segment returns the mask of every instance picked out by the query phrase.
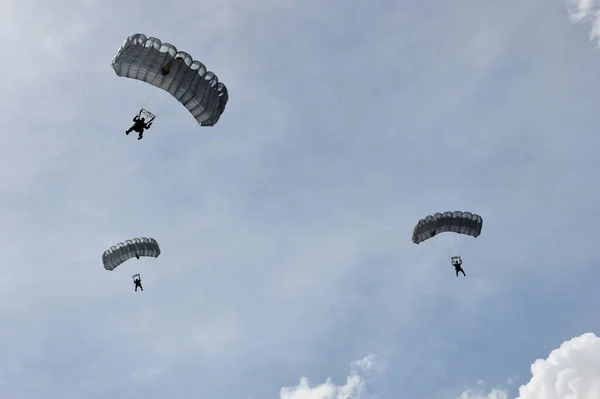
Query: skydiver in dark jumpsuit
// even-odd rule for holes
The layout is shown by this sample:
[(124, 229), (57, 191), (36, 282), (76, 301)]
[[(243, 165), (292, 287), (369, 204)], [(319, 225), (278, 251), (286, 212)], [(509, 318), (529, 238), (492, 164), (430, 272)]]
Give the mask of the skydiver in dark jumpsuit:
[(143, 137), (143, 133), (144, 129), (149, 129), (151, 126), (154, 118), (150, 119), (150, 121), (146, 123), (145, 118), (141, 117), (141, 113), (142, 111), (140, 109), (140, 113), (133, 118), (134, 125), (126, 131), (127, 136), (131, 131), (134, 131), (138, 132), (138, 140), (141, 140)]
[(141, 279), (139, 275), (137, 275), (133, 277), (134, 284), (135, 288), (136, 293), (138, 288), (139, 287), (143, 292), (143, 288), (141, 283)]
[(455, 268), (456, 273), (456, 277), (458, 277), (459, 271), (460, 273), (461, 271), (466, 278), (466, 275), (464, 271), (461, 266), (462, 266), (462, 259), (458, 258), (453, 258), (452, 260), (452, 264)]

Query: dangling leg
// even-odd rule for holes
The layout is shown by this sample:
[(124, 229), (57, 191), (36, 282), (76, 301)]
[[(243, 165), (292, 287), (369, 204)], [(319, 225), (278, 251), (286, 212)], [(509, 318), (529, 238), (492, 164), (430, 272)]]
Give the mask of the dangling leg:
[(141, 291), (143, 291), (143, 288), (141, 283), (139, 284)]
[(459, 270), (458, 269), (454, 270), (456, 271), (456, 277), (458, 277)]
[[(466, 277), (466, 274), (462, 268), (460, 268), (460, 271), (464, 274), (462, 275)], [(458, 272), (457, 275), (458, 277)]]
[(132, 131), (134, 130), (134, 126), (132, 126), (132, 127), (127, 130), (126, 131), (127, 136)]

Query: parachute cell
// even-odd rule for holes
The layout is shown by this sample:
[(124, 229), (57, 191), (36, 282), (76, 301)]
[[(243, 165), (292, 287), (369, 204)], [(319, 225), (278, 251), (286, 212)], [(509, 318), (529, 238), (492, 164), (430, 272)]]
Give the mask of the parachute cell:
[(119, 243), (105, 251), (102, 258), (105, 269), (111, 271), (121, 264), (134, 257), (139, 258), (141, 256), (157, 258), (160, 255), (161, 251), (157, 241), (152, 238), (141, 237)]
[(451, 232), (471, 236), (477, 238), (481, 233), (483, 222), (482, 216), (468, 212), (454, 211), (456, 212), (447, 212), (430, 215), (419, 221), (414, 228), (412, 238), (413, 243), (418, 244), (443, 232)]
[(139, 80), (165, 90), (187, 108), (201, 126), (215, 126), (223, 112), (228, 101), (228, 92), (226, 86), (220, 82), (215, 74), (207, 70), (206, 66), (200, 62), (195, 60), (187, 53), (180, 51), (174, 46), (168, 43), (162, 43), (159, 39), (152, 37), (148, 38), (142, 34), (134, 34), (126, 39), (112, 60), (112, 66), (118, 76)]

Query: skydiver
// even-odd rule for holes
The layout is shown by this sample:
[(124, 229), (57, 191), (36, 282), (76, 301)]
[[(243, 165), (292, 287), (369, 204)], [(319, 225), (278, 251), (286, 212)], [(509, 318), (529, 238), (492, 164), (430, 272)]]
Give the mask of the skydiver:
[(140, 111), (133, 119), (134, 125), (126, 131), (127, 136), (131, 131), (135, 131), (138, 132), (138, 140), (141, 140), (143, 137), (143, 133), (144, 129), (148, 129), (151, 127), (154, 117), (152, 117), (146, 124), (145, 118), (141, 116), (142, 110), (140, 110)]
[(143, 292), (143, 288), (141, 282), (141, 278), (138, 273), (138, 275), (133, 275), (133, 280), (135, 288), (136, 293), (138, 288), (139, 287)]
[(459, 257), (455, 258), (452, 258), (452, 264), (455, 268), (456, 273), (456, 277), (458, 277), (459, 271), (460, 273), (461, 271), (466, 278), (466, 275), (464, 271), (461, 266), (462, 266), (462, 259)]

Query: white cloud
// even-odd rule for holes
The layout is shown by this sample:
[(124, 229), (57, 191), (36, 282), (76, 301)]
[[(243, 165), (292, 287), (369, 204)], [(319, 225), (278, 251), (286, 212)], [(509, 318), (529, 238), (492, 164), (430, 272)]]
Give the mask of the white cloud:
[(598, 47), (600, 48), (600, 2), (597, 0), (567, 0), (567, 7), (571, 20), (577, 23), (585, 22), (589, 21), (592, 25), (589, 37), (591, 41), (595, 41)]
[[(531, 367), (532, 377), (530, 381), (519, 388), (519, 396), (515, 399), (600, 399), (600, 339), (592, 333), (587, 333), (563, 343), (558, 349), (553, 350), (547, 358), (536, 360)], [(461, 394), (458, 399), (509, 399), (506, 390), (494, 389), (489, 393), (483, 393), (481, 389), (469, 389)], [(511, 377), (509, 384), (515, 380)]]
[(493, 389), (490, 393), (486, 394), (473, 390), (468, 390), (462, 393), (458, 399), (508, 399), (508, 395), (505, 391), (498, 389)]
[(512, 376), (514, 377), (508, 377), (506, 381), (507, 385), (511, 386), (516, 384), (519, 379), (517, 376)]
[(488, 393), (485, 392), (485, 382), (481, 379), (476, 382), (476, 387), (465, 390), (460, 395), (457, 399), (508, 399), (508, 395), (505, 389), (494, 388)]
[(573, 20), (577, 22), (587, 20), (595, 15), (598, 7), (598, 3), (597, 0), (567, 0), (567, 6), (570, 16)]
[(600, 399), (600, 339), (590, 332), (562, 343), (561, 347), (551, 352), (546, 360), (539, 359), (531, 366), (532, 378), (526, 385), (520, 387), (518, 399)]
[(329, 378), (322, 384), (311, 386), (308, 378), (302, 377), (298, 385), (293, 387), (285, 387), (280, 390), (280, 399), (360, 399), (364, 397), (365, 390), (367, 383), (366, 379), (361, 374), (378, 368), (377, 356), (372, 354), (365, 357), (352, 363), (352, 370), (344, 385), (337, 385)]
[(353, 365), (361, 370), (365, 371), (369, 371), (375, 368), (377, 364), (377, 356), (373, 354), (372, 354), (354, 362)]
[(355, 374), (348, 377), (345, 385), (336, 385), (329, 379), (324, 383), (311, 388), (309, 381), (306, 377), (301, 377), (299, 385), (291, 388), (285, 387), (280, 390), (280, 399), (357, 399), (361, 398), (364, 391), (365, 384), (363, 379), (359, 376)]

